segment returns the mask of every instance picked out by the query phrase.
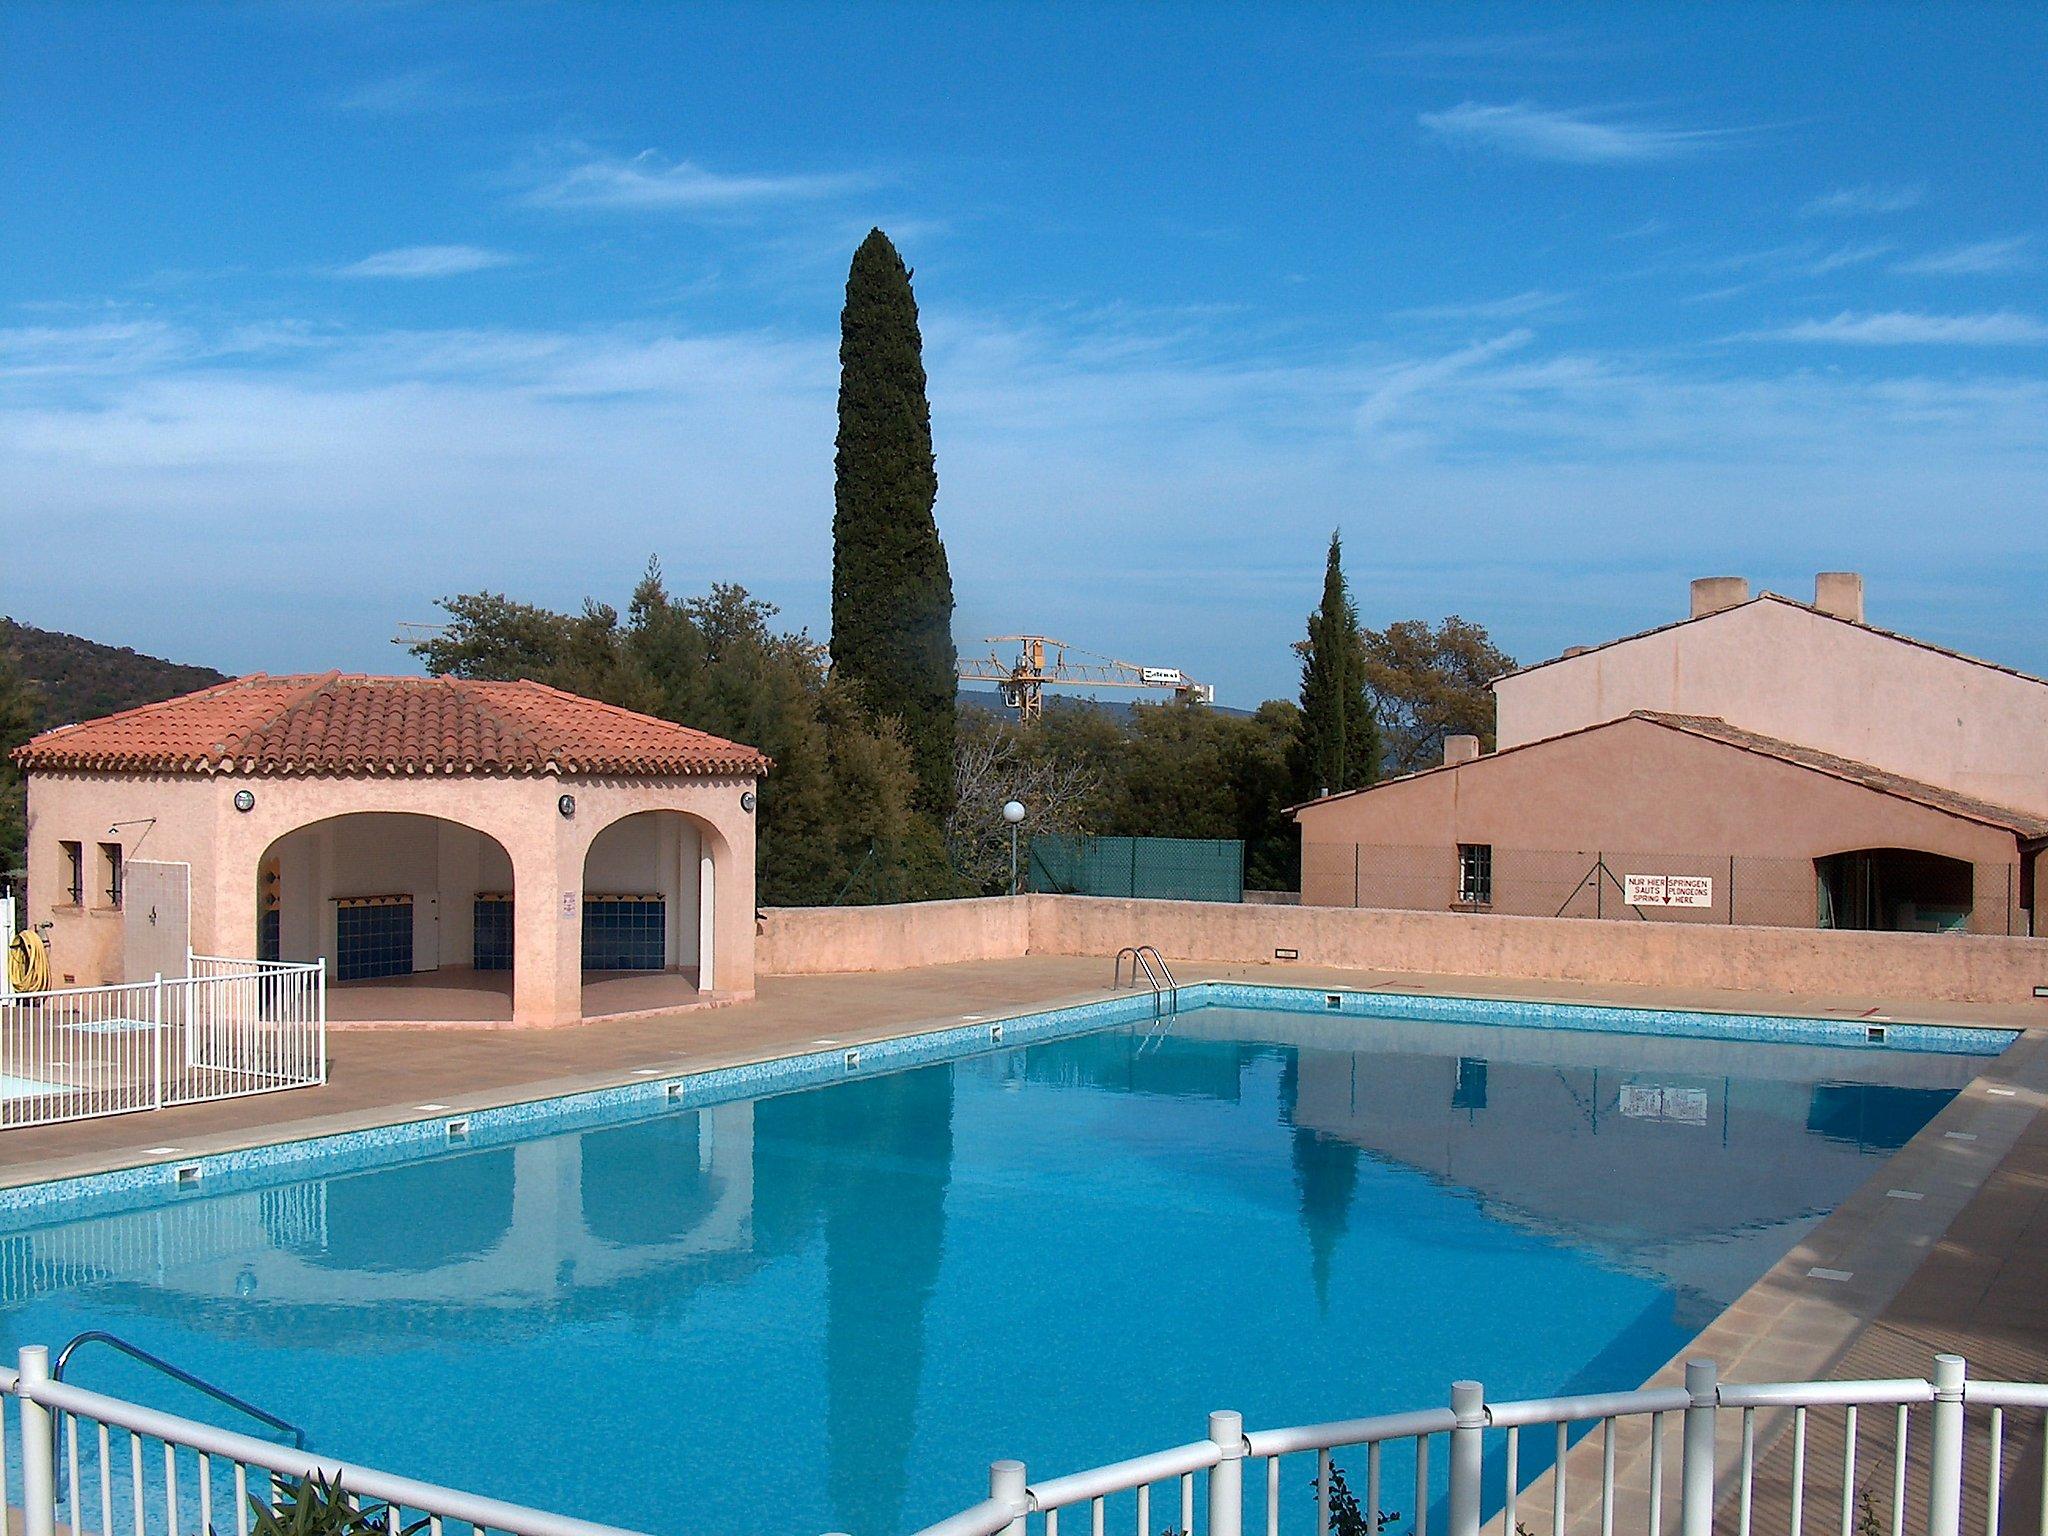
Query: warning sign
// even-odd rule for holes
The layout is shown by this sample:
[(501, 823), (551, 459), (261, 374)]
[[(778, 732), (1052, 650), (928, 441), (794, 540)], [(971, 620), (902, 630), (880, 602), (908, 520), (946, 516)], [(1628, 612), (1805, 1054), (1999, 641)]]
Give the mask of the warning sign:
[(1623, 878), (1625, 903), (1632, 906), (1663, 906), (1705, 908), (1713, 906), (1713, 878), (1704, 876), (1626, 874)]

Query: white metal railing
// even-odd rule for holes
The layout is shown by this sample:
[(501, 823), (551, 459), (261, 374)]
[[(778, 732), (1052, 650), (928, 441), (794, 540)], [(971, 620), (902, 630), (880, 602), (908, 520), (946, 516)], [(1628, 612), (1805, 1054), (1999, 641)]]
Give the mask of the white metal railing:
[[(922, 1530), (917, 1536), (1033, 1536), (1059, 1536), (1062, 1513), (1085, 1510), (1090, 1536), (1104, 1536), (1116, 1500), (1116, 1524), (1141, 1536), (1243, 1536), (1248, 1461), (1264, 1463), (1254, 1482), (1266, 1536), (1281, 1534), (1284, 1458), (1314, 1455), (1314, 1536), (1331, 1531), (1336, 1451), (1363, 1456), (1364, 1487), (1353, 1493), (1365, 1533), (1404, 1519), (1412, 1536), (1427, 1536), (1438, 1519), (1444, 1536), (1568, 1536), (1577, 1531), (1713, 1536), (1719, 1505), (1723, 1531), (1752, 1536), (1763, 1494), (1772, 1500), (1771, 1531), (1804, 1536), (1810, 1507), (1826, 1501), (1835, 1536), (1906, 1536), (1910, 1485), (1930, 1536), (1961, 1536), (1966, 1501), (1976, 1530), (1998, 1536), (2012, 1441), (2005, 1422), (2009, 1410), (2048, 1411), (2048, 1385), (1968, 1381), (1960, 1356), (1939, 1355), (1931, 1379), (1722, 1385), (1712, 1361), (1688, 1362), (1683, 1387), (1489, 1404), (1479, 1383), (1455, 1383), (1449, 1406), (1340, 1422), (1245, 1432), (1238, 1413), (1212, 1413), (1204, 1439), (1038, 1483), (1013, 1459), (991, 1464), (988, 1498)], [(1816, 1469), (1808, 1450), (1817, 1415), (1826, 1417), (1833, 1460)], [(2048, 1456), (2032, 1494), (2041, 1533), (2048, 1536)], [(1965, 1456), (1966, 1409), (1982, 1438), (1982, 1459)], [(1859, 1460), (1883, 1477), (1883, 1510), (1858, 1472)], [(1163, 1485), (1176, 1503), (1154, 1520), (1153, 1491)], [(1431, 1478), (1431, 1446), (1441, 1440), (1447, 1452), (1441, 1475)], [(1738, 1439), (1716, 1439), (1722, 1418), (1737, 1415)], [(1550, 1430), (1525, 1457), (1524, 1431)], [(1925, 1423), (1917, 1439), (1908, 1433), (1915, 1408)]]
[(137, 983), (13, 994), (0, 999), (0, 1129), (75, 1120), (317, 1084), (326, 1081), (325, 962), (304, 964), (193, 956), (189, 976)]
[(52, 1380), (45, 1346), (22, 1348), (15, 1371), (0, 1366), (0, 1444), (5, 1442), (10, 1402), (16, 1430), (12, 1458), (0, 1454), (0, 1509), (19, 1508), (23, 1536), (56, 1536), (60, 1504), (69, 1530), (115, 1536), (250, 1536), (252, 1496), (271, 1503), (283, 1492), (279, 1485), (315, 1477), (335, 1481), (362, 1506), (381, 1506), (386, 1528), (394, 1536), (424, 1518), (431, 1536), (444, 1536), (445, 1522), (512, 1536), (635, 1536), (630, 1532), (377, 1471), (162, 1413)]

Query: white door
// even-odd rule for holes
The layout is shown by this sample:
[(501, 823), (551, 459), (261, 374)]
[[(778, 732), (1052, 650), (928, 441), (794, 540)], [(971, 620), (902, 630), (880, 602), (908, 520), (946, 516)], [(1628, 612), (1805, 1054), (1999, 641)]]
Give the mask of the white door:
[(158, 974), (171, 979), (188, 975), (190, 948), (190, 867), (186, 863), (133, 860), (124, 865), (122, 884), (123, 928), (123, 978), (131, 983), (148, 981)]

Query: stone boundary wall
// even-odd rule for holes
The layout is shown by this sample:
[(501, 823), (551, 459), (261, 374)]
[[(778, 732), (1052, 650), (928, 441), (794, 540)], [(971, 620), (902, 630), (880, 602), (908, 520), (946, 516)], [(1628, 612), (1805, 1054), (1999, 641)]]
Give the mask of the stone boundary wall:
[(1304, 965), (1451, 975), (1997, 1004), (2028, 1003), (2034, 987), (2048, 985), (2048, 939), (1604, 921), (1582, 919), (1031, 895), (883, 907), (770, 910), (762, 921), (758, 968), (773, 975), (876, 970), (1037, 954), (1111, 956), (1125, 943), (1152, 942), (1171, 960), (1242, 964), (1274, 961), (1276, 949), (1293, 949)]

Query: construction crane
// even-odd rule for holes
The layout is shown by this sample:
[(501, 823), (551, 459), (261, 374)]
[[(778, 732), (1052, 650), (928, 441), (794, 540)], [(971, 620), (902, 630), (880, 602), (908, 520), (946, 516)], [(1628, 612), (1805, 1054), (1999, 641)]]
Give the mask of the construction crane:
[[(957, 673), (962, 680), (997, 682), (1005, 705), (1016, 710), (1020, 721), (1035, 721), (1042, 713), (1045, 686), (1107, 687), (1170, 691), (1178, 702), (1193, 704), (1213, 703), (1214, 687), (1194, 681), (1178, 668), (1143, 666), (1085, 651), (1040, 634), (987, 637), (990, 652), (985, 658), (960, 660)], [(1012, 644), (1019, 648), (1014, 660), (1005, 660), (995, 647)]]

